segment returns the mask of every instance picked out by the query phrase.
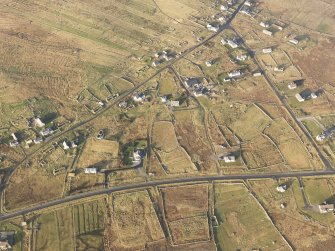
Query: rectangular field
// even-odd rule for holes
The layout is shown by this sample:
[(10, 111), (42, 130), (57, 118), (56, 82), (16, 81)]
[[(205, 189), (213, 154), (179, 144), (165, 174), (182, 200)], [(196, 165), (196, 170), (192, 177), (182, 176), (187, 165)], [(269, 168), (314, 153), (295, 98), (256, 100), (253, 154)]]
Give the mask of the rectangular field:
[(113, 241), (113, 246), (117, 249), (115, 250), (126, 248), (133, 250), (143, 249), (147, 243), (158, 241), (165, 238), (154, 208), (147, 191), (142, 191), (132, 192), (121, 194), (115, 194), (113, 197), (113, 205), (112, 224), (111, 229), (115, 234), (115, 238)]
[(167, 121), (160, 121), (155, 123), (153, 129), (153, 143), (162, 162), (166, 169), (168, 173), (188, 173), (197, 171), (196, 167), (192, 162), (190, 157), (184, 149), (178, 143), (173, 124)]
[(282, 238), (280, 234), (273, 225), (262, 209), (243, 184), (230, 184), (218, 183), (214, 185), (215, 191), (215, 213), (219, 222), (219, 226), (214, 230), (218, 246), (218, 250), (250, 250), (254, 249), (267, 250), (289, 250)]

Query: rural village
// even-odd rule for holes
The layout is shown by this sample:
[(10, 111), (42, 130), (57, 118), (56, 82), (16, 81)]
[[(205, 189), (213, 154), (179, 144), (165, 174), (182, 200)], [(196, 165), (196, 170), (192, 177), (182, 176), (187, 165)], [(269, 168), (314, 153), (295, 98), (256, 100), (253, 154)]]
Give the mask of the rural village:
[[(1, 179), (0, 250), (24, 251), (113, 250), (333, 250), (335, 241), (335, 72), (331, 69), (335, 62), (335, 30), (330, 28), (335, 23), (313, 27), (299, 19), (291, 19), (300, 9), (292, 3), (291, 12), (286, 14), (278, 0), (207, 0), (201, 1), (165, 0), (100, 1), (94, 7), (88, 0), (79, 5), (62, 1), (30, 0), (24, 2), (5, 0), (0, 9), (0, 21), (7, 25), (0, 34), (0, 53), (4, 57), (0, 70), (1, 123), (0, 134), (0, 175)], [(31, 6), (31, 13), (26, 13), (16, 25), (16, 16), (27, 6)], [(335, 11), (335, 4), (325, 1), (324, 5)], [(316, 10), (312, 18), (324, 15)], [(11, 59), (6, 53), (21, 60)], [(118, 18), (123, 25), (115, 23)]]

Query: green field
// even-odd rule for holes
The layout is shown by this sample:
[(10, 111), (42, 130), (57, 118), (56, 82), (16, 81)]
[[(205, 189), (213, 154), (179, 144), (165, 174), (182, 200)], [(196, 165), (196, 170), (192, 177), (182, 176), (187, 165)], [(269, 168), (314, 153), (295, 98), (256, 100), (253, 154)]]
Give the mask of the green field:
[(257, 202), (250, 194), (243, 184), (231, 184), (217, 183), (214, 188), (215, 190), (215, 214), (219, 222), (219, 226), (214, 230), (218, 250), (251, 250), (256, 248), (258, 250), (275, 250), (281, 248), (281, 250), (289, 250), (282, 238)]
[(50, 250), (55, 251), (80, 250), (100, 250), (103, 245), (104, 217), (104, 211), (102, 201), (95, 201), (93, 202), (77, 205), (73, 207), (67, 207), (63, 209), (41, 215), (36, 221), (39, 225), (39, 229), (36, 234), (36, 250), (39, 251)]
[(74, 219), (76, 239), (76, 245), (79, 250), (100, 250), (96, 247), (101, 247), (103, 244), (104, 215), (104, 210), (103, 205), (101, 201), (95, 201), (89, 203), (81, 204), (74, 207)]
[(332, 195), (332, 194), (329, 187), (327, 183), (327, 179), (304, 179), (303, 181), (305, 186), (305, 190), (310, 201), (312, 205), (318, 205), (324, 202), (333, 196)]
[(322, 133), (323, 131), (314, 121), (306, 120), (304, 120), (303, 123), (306, 128), (314, 138), (318, 135)]
[(37, 221), (40, 225), (40, 227), (36, 234), (36, 250), (38, 251), (51, 250), (55, 251), (72, 250), (74, 249), (74, 234), (72, 220), (72, 208), (66, 208), (61, 210), (41, 215)]

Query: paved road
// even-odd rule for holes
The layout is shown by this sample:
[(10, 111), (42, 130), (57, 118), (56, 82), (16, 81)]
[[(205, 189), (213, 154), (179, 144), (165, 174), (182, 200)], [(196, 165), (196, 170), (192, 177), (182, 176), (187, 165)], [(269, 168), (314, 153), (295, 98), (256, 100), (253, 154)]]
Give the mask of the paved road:
[(291, 178), (295, 177), (298, 178), (302, 177), (323, 176), (335, 175), (335, 170), (327, 170), (323, 171), (305, 171), (299, 172), (277, 173), (249, 174), (224, 175), (208, 176), (202, 176), (179, 178), (174, 178), (140, 183), (125, 185), (116, 186), (111, 188), (107, 188), (79, 194), (73, 195), (63, 198), (44, 203), (39, 205), (24, 209), (13, 212), (6, 213), (0, 215), (0, 220), (5, 220), (9, 219), (40, 210), (48, 208), (55, 206), (59, 206), (65, 203), (72, 202), (92, 197), (99, 195), (105, 195), (110, 194), (114, 192), (118, 192), (133, 189), (140, 189), (148, 187), (175, 184), (177, 185), (181, 183), (194, 182), (202, 182), (225, 181), (239, 180), (256, 179), (268, 179)]
[(49, 144), (60, 138), (66, 134), (96, 119), (107, 112), (109, 110), (131, 95), (150, 81), (159, 75), (163, 71), (167, 69), (198, 48), (202, 46), (213, 39), (221, 34), (225, 29), (229, 28), (230, 24), (237, 14), (243, 5), (246, 0), (244, 0), (236, 11), (232, 15), (227, 21), (226, 24), (222, 25), (219, 31), (215, 33), (200, 43), (186, 50), (177, 58), (168, 63), (163, 67), (157, 70), (156, 73), (151, 76), (147, 79), (141, 83), (137, 85), (121, 95), (105, 108), (90, 118), (78, 123), (67, 129), (59, 133), (52, 137), (46, 142), (29, 154), (15, 165), (12, 170), (14, 170), (21, 165), (38, 153), (43, 149)]
[(142, 87), (147, 83), (156, 77), (163, 71), (167, 69), (177, 62), (179, 61), (192, 52), (205, 44), (221, 34), (225, 29), (229, 28), (229, 26), (232, 21), (238, 13), (244, 4), (245, 0), (244, 0), (230, 17), (225, 24), (221, 26), (220, 30), (198, 44), (186, 50), (177, 58), (168, 63), (163, 67), (158, 69), (155, 74), (154, 74), (147, 79), (141, 83), (135, 86), (126, 92), (121, 95), (105, 108), (90, 118), (78, 123), (67, 129), (57, 134), (52, 137), (46, 142), (32, 152), (27, 155), (8, 170), (6, 177), (3, 182), (0, 186), (2, 190), (1, 193), (1, 211), (3, 211), (4, 190), (8, 183), (12, 175), (16, 169), (34, 156), (40, 152), (53, 142), (59, 139), (68, 133), (96, 119), (107, 112), (109, 110), (131, 95)]

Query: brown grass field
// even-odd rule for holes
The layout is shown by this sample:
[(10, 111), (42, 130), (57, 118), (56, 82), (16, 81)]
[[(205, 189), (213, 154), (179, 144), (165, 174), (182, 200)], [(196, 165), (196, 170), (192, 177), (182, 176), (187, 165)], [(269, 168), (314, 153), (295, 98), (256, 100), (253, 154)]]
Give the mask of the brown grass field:
[(64, 183), (66, 174), (65, 173), (55, 176), (51, 174), (44, 169), (39, 167), (34, 166), (30, 168), (20, 168), (14, 173), (12, 178), (8, 186), (5, 191), (5, 205), (7, 209), (13, 209), (27, 206), (32, 204), (39, 203), (48, 200), (56, 199), (62, 195), (64, 187)]
[(253, 105), (248, 108), (248, 109), (244, 115), (237, 121), (233, 124), (231, 126), (232, 130), (243, 140), (250, 140), (256, 137), (271, 123), (271, 119), (268, 117), (261, 111), (256, 107)]
[(206, 135), (202, 117), (200, 113), (196, 110), (192, 111), (181, 111), (175, 112), (176, 121), (175, 126), (177, 136), (181, 145), (181, 146), (185, 148), (187, 152), (192, 153), (191, 158), (193, 162), (198, 162), (203, 168), (202, 172), (213, 172), (215, 167), (215, 163), (212, 157), (214, 153), (212, 152), (209, 141)]
[[(208, 206), (208, 184), (197, 184), (195, 185), (190, 185), (174, 187), (166, 187), (160, 189), (162, 198), (163, 200), (165, 216), (171, 233), (172, 240), (175, 245), (203, 241), (210, 241), (209, 230), (209, 220), (207, 214), (209, 209)], [(176, 196), (177, 192), (179, 196)]]
[(87, 142), (85, 142), (85, 146), (83, 151), (78, 162), (78, 168), (84, 168), (94, 166), (105, 165), (107, 162), (111, 168), (117, 166), (118, 162), (119, 143), (117, 141), (113, 141), (102, 139), (103, 140), (98, 140), (92, 137), (92, 138), (87, 139)]
[[(327, 250), (331, 250), (334, 243), (334, 227), (333, 229), (334, 216), (330, 214), (326, 215), (321, 215), (317, 212), (312, 211), (304, 208), (304, 202), (301, 191), (297, 180), (284, 180), (277, 181), (269, 179), (270, 180), (254, 181), (250, 181), (252, 188), (260, 198), (273, 218), (278, 228), (288, 239), (296, 250), (317, 250), (320, 248)], [(327, 183), (327, 179), (310, 179), (311, 183), (304, 180), (305, 188), (309, 191), (308, 195), (317, 198), (321, 193), (319, 186), (323, 187)], [(276, 190), (276, 186), (283, 183), (291, 184), (287, 192), (283, 193), (278, 193)], [(280, 203), (285, 203), (287, 208), (283, 209), (280, 208)], [(305, 220), (304, 217), (306, 215), (313, 220)], [(300, 230), (304, 228), (304, 232)]]
[(256, 138), (255, 138), (249, 143), (243, 146), (242, 154), (249, 169), (250, 168), (257, 168), (270, 166), (278, 164), (283, 162), (283, 160), (280, 153), (274, 144), (269, 139), (264, 136), (260, 136)]
[(288, 125), (284, 119), (280, 119), (271, 124), (272, 125), (265, 130), (265, 134), (269, 136), (277, 145), (283, 155), (289, 166), (293, 169), (308, 169), (311, 167), (310, 158), (307, 151), (305, 146), (303, 145), (298, 137)]
[[(189, 185), (185, 186), (171, 187), (161, 188), (161, 192), (164, 204), (166, 215), (167, 221), (173, 221), (179, 219), (198, 215), (203, 214), (208, 211), (208, 184), (199, 184), (197, 185)], [(178, 196), (175, 195), (178, 194)]]
[(219, 226), (215, 230), (216, 241), (219, 241), (218, 250), (234, 250), (238, 249), (245, 250), (255, 249), (255, 248), (263, 250), (290, 250), (280, 234), (273, 225), (261, 207), (253, 197), (249, 193), (249, 192), (243, 184), (228, 184), (218, 183), (214, 185), (215, 191), (215, 213), (219, 222)]
[(147, 191), (139, 191), (137, 192), (133, 192), (114, 195), (112, 204), (113, 210), (112, 223), (111, 228), (114, 233), (115, 231), (116, 238), (113, 242), (113, 246), (117, 249), (118, 247), (122, 248), (143, 249), (147, 243), (158, 241), (164, 239), (164, 235)]
[(205, 215), (202, 216), (197, 216), (189, 218), (185, 218), (170, 222), (169, 221), (169, 226), (171, 231), (172, 239), (175, 245), (202, 241), (209, 241), (210, 239), (209, 232), (208, 217)]
[(153, 129), (153, 143), (158, 153), (161, 158), (163, 163), (166, 167), (168, 173), (187, 173), (194, 172), (197, 170), (187, 153), (179, 144), (177, 140), (173, 124), (167, 121), (160, 121), (155, 123)]

